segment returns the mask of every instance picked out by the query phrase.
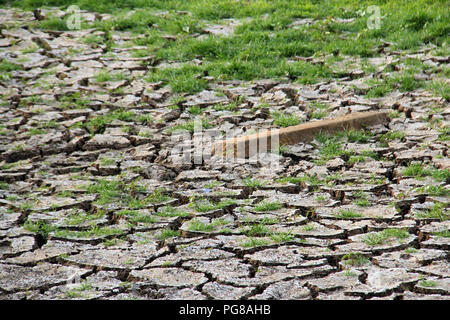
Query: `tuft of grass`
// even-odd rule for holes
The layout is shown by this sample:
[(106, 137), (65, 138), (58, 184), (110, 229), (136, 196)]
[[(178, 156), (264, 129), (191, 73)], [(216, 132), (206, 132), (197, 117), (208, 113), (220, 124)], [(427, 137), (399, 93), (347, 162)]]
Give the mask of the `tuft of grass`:
[(242, 242), (241, 245), (242, 247), (247, 248), (262, 246), (266, 246), (270, 244), (270, 241), (266, 239), (254, 238), (252, 237), (247, 240)]
[(363, 214), (360, 213), (350, 209), (342, 209), (337, 213), (336, 212), (335, 217), (341, 219), (350, 219), (363, 217)]
[(277, 202), (260, 202), (259, 204), (254, 207), (254, 210), (258, 212), (262, 212), (275, 211), (283, 207), (283, 206), (281, 203)]
[(405, 136), (405, 134), (404, 132), (394, 131), (390, 131), (380, 136), (379, 140), (381, 144), (387, 146), (387, 143), (390, 141), (397, 140), (395, 139), (402, 140), (403, 140)]
[(286, 127), (293, 126), (297, 125), (301, 123), (301, 120), (297, 117), (293, 115), (289, 114), (285, 114), (277, 111), (272, 113), (273, 120), (274, 118), (273, 124), (282, 127)]
[(200, 199), (193, 202), (188, 205), (188, 206), (192, 207), (198, 212), (207, 212), (216, 210), (223, 209), (230, 206), (235, 204), (236, 202), (235, 200), (229, 199), (221, 200), (220, 202), (216, 203), (211, 202), (208, 200), (204, 199)]
[(437, 286), (437, 282), (436, 281), (428, 280), (423, 280), (418, 283), (421, 286), (429, 288), (435, 287)]
[(208, 129), (212, 127), (212, 124), (206, 119), (202, 119), (200, 120), (196, 120), (188, 121), (184, 123), (176, 125), (166, 130), (166, 134), (171, 134), (177, 131), (186, 131), (192, 134), (197, 130), (200, 131), (204, 129)]
[(370, 262), (370, 259), (366, 257), (360, 253), (356, 253), (352, 252), (348, 254), (347, 254), (342, 257), (341, 262), (346, 265), (354, 266), (355, 267), (359, 267), (364, 265)]
[(381, 245), (384, 244), (390, 240), (395, 239), (403, 240), (409, 237), (409, 233), (405, 230), (401, 229), (385, 229), (383, 231), (371, 234), (369, 234), (365, 237), (363, 241), (367, 244), (371, 246)]
[(270, 235), (270, 239), (277, 243), (283, 243), (292, 241), (295, 239), (295, 235), (290, 232), (275, 232), (277, 233), (273, 233)]
[(101, 83), (111, 81), (118, 81), (125, 80), (126, 78), (125, 74), (122, 72), (116, 73), (112, 73), (108, 71), (100, 71), (94, 75), (94, 78), (96, 82)]
[(165, 206), (159, 209), (155, 214), (156, 215), (163, 217), (185, 217), (190, 216), (190, 214), (186, 212), (182, 211), (180, 211), (176, 208), (169, 205), (170, 206)]
[(264, 224), (260, 223), (258, 224), (254, 224), (250, 226), (250, 228), (244, 231), (245, 234), (250, 237), (257, 236), (267, 235), (271, 233), (270, 229)]
[(432, 208), (425, 210), (425, 212), (421, 212), (416, 214), (416, 217), (419, 218), (434, 219), (438, 219), (441, 221), (445, 221), (449, 219), (450, 217), (450, 213), (449, 215), (446, 211), (446, 206), (445, 204), (436, 202), (437, 203), (434, 203)]
[(189, 226), (189, 230), (191, 231), (206, 232), (210, 232), (215, 231), (222, 227), (231, 223), (230, 221), (227, 221), (221, 218), (219, 218), (208, 224), (202, 222), (197, 219), (193, 219), (190, 224)]
[(264, 181), (262, 181), (255, 179), (247, 178), (243, 180), (243, 184), (247, 187), (254, 189), (258, 189), (262, 187), (266, 184)]
[(171, 238), (178, 237), (180, 236), (180, 232), (177, 230), (168, 229), (164, 229), (155, 237), (160, 240), (165, 240)]

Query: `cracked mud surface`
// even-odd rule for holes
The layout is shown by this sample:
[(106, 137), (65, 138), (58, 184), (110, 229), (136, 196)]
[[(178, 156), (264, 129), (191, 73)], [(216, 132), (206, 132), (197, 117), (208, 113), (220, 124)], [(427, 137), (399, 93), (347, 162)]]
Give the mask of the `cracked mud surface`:
[[(450, 299), (449, 262), (449, 192), (448, 127), (450, 112), (447, 100), (421, 88), (407, 92), (394, 91), (381, 98), (367, 98), (365, 79), (403, 68), (409, 58), (429, 66), (416, 76), (432, 81), (439, 69), (448, 68), (449, 57), (434, 56), (429, 46), (411, 53), (390, 51), (388, 42), (381, 56), (367, 59), (374, 68), (372, 73), (362, 69), (357, 58), (343, 58), (344, 77), (311, 85), (298, 84), (289, 80), (217, 81), (205, 76), (209, 88), (194, 94), (177, 95), (163, 82), (148, 82), (143, 79), (150, 69), (167, 67), (151, 55), (136, 57), (135, 35), (119, 32), (112, 34), (116, 47), (83, 41), (90, 36), (104, 37), (103, 33), (95, 28), (76, 31), (54, 32), (25, 27), (36, 21), (33, 12), (0, 8), (0, 59), (18, 65), (0, 79), (0, 299), (406, 299)], [(257, 129), (276, 127), (276, 111), (292, 115), (301, 121), (314, 121), (320, 111), (324, 119), (360, 111), (381, 110), (391, 111), (391, 121), (387, 124), (326, 138), (320, 137), (310, 143), (290, 146), (268, 156), (278, 166), (270, 166), (259, 161), (240, 163), (177, 163), (171, 155), (180, 142), (173, 139), (172, 129), (204, 116), (209, 127), (224, 132), (230, 129), (241, 135)], [(240, 22), (230, 19), (221, 26), (208, 26), (204, 33), (226, 37)], [(102, 19), (101, 15), (84, 14), (87, 18)], [(183, 147), (191, 147), (189, 139)]]

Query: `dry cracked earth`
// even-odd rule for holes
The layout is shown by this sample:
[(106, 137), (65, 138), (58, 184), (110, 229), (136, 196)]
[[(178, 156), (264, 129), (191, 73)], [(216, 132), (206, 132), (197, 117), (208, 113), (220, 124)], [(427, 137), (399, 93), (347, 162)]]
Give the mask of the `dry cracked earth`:
[[(364, 96), (370, 86), (363, 80), (405, 67), (404, 60), (414, 58), (428, 67), (414, 76), (422, 80), (435, 78), (435, 71), (448, 65), (450, 57), (433, 56), (429, 47), (410, 53), (389, 50), (389, 42), (381, 48), (382, 56), (368, 59), (373, 69), (364, 70), (354, 56), (334, 67), (346, 70), (347, 76), (311, 85), (297, 84), (289, 80), (217, 81), (205, 75), (210, 87), (196, 94), (175, 95), (167, 84), (142, 80), (149, 70), (170, 66), (152, 56), (132, 55), (139, 47), (130, 44), (135, 36), (122, 32), (113, 33), (115, 47), (107, 51), (106, 44), (86, 43), (87, 36), (103, 36), (95, 28), (68, 32), (38, 30), (32, 26), (37, 17), (31, 12), (1, 8), (0, 58), (18, 67), (2, 74), (0, 85), (0, 299), (405, 299), (450, 299), (448, 198), (449, 194), (448, 125), (450, 111), (447, 100), (421, 88), (407, 92), (394, 91), (379, 99)], [(350, 131), (331, 137), (322, 136), (309, 143), (285, 147), (267, 156), (279, 164), (272, 166), (257, 160), (243, 163), (205, 162), (199, 164), (175, 162), (171, 154), (182, 144), (190, 150), (190, 139), (182, 142), (171, 139), (176, 128), (190, 129), (191, 120), (203, 116), (205, 128), (242, 134), (279, 125), (270, 112), (277, 111), (307, 122), (357, 111), (389, 110), (391, 122), (358, 132)], [(212, 26), (205, 32), (222, 34), (233, 30), (229, 27)], [(87, 22), (108, 17), (83, 13)], [(314, 63), (323, 63), (320, 58), (304, 58)]]

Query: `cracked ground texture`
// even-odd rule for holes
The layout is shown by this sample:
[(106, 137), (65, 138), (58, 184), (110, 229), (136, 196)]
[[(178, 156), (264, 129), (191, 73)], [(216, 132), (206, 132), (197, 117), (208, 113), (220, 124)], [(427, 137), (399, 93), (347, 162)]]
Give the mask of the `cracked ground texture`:
[[(290, 63), (327, 64), (332, 69), (330, 78), (303, 84), (288, 77), (254, 80), (222, 80), (204, 73), (194, 76), (203, 86), (186, 93), (176, 89), (176, 83), (149, 77), (149, 72), (191, 65), (202, 66), (202, 56), (187, 62), (164, 61), (145, 51), (142, 35), (121, 31), (106, 32), (94, 26), (96, 21), (112, 19), (110, 15), (81, 12), (87, 27), (73, 31), (57, 31), (38, 27), (40, 22), (66, 15), (59, 8), (31, 12), (5, 6), (0, 13), (0, 299), (418, 299), (448, 300), (450, 292), (449, 260), (449, 192), (448, 127), (450, 112), (448, 101), (448, 55), (439, 54), (431, 43), (414, 50), (394, 50), (390, 42), (381, 43), (376, 56), (365, 58), (342, 55), (338, 60), (328, 56), (294, 57)], [(333, 136), (319, 135), (310, 143), (285, 146), (267, 156), (279, 165), (270, 166), (257, 160), (240, 163), (209, 162), (180, 164), (170, 155), (182, 143), (172, 138), (177, 129), (192, 131), (194, 119), (201, 119), (204, 130), (232, 131), (239, 136), (264, 128), (282, 127), (320, 119), (330, 119), (353, 112), (388, 110), (390, 122), (358, 131), (344, 131)], [(228, 37), (245, 20), (227, 19), (204, 27), (191, 37)], [(387, 75), (407, 70), (409, 77), (396, 84), (385, 94), (376, 94)], [(321, 23), (313, 19), (295, 19), (290, 26), (299, 28)], [(424, 85), (407, 87), (408, 80), (421, 84), (434, 83), (435, 91)], [(163, 41), (176, 42), (176, 36), (167, 34)], [(191, 140), (183, 140), (185, 150), (191, 150)], [(352, 23), (351, 19), (340, 19), (335, 23)]]

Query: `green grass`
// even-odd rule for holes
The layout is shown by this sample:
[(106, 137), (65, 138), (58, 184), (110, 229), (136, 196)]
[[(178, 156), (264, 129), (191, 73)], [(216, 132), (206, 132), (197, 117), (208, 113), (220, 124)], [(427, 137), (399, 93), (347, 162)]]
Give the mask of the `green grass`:
[(445, 186), (439, 185), (431, 185), (427, 184), (427, 185), (413, 189), (413, 190), (417, 192), (421, 192), (426, 193), (432, 196), (445, 197), (450, 196), (450, 190), (448, 190)]
[[(138, 45), (148, 47), (148, 53), (161, 60), (186, 63), (180, 67), (150, 70), (149, 81), (162, 81), (178, 93), (194, 93), (209, 87), (203, 76), (211, 76), (218, 80), (245, 80), (286, 78), (304, 84), (312, 84), (346, 74), (333, 74), (330, 64), (334, 59), (327, 59), (323, 64), (306, 61), (296, 61), (295, 57), (328, 56), (339, 57), (345, 55), (364, 58), (379, 55), (377, 48), (385, 41), (393, 43), (392, 50), (412, 50), (420, 48), (424, 44), (433, 44), (439, 52), (445, 52), (448, 41), (450, 13), (442, 8), (449, 6), (447, 0), (388, 1), (350, 0), (317, 1), (265, 0), (250, 1), (164, 0), (121, 0), (115, 1), (81, 0), (1, 0), (1, 4), (10, 3), (18, 8), (34, 9), (46, 6), (59, 6), (64, 10), (70, 5), (77, 5), (83, 10), (112, 13), (114, 18), (95, 22), (94, 27), (105, 32), (105, 37), (89, 36), (83, 40), (89, 45), (105, 44), (107, 52), (115, 46), (112, 36), (113, 31), (124, 31), (143, 36), (133, 42)], [(367, 93), (369, 97), (382, 96), (393, 90), (408, 91), (422, 86), (421, 82), (414, 79), (413, 74), (425, 67), (413, 61), (407, 64), (407, 69), (389, 76), (378, 83)], [(211, 36), (195, 37), (205, 25), (217, 23), (226, 18), (241, 19), (242, 25), (237, 27), (233, 35), (226, 37)], [(382, 28), (371, 30), (367, 26), (369, 15), (365, 8), (374, 4), (380, 7)], [(41, 29), (67, 30), (66, 19), (50, 18), (39, 22)], [(298, 18), (314, 18), (314, 24), (301, 26), (297, 30), (289, 25)], [(444, 97), (448, 97), (448, 87), (441, 88), (443, 84), (435, 84), (431, 89)], [(326, 115), (325, 110), (318, 109), (309, 116), (319, 119)], [(354, 18), (352, 23), (339, 23), (332, 19), (337, 18)], [(135, 55), (144, 56), (147, 52), (140, 49)], [(202, 59), (202, 64), (192, 64), (193, 59)], [(165, 34), (175, 36), (172, 40), (164, 39)], [(191, 14), (177, 14), (179, 10), (187, 11)], [(83, 23), (81, 28), (91, 28), (88, 24)], [(165, 14), (154, 14), (163, 10)]]
[(254, 208), (254, 210), (258, 212), (262, 212), (275, 211), (283, 207), (283, 206), (281, 203), (277, 202), (259, 202)]
[(270, 239), (277, 243), (281, 243), (293, 241), (295, 239), (295, 235), (290, 232), (275, 232), (270, 234)]
[(320, 165), (324, 164), (328, 161), (335, 158), (340, 157), (350, 157), (352, 154), (352, 152), (344, 149), (344, 144), (341, 138), (346, 135), (344, 131), (333, 136), (326, 134), (321, 134), (317, 135), (315, 139), (321, 144), (318, 146), (319, 154), (319, 159), (315, 160), (314, 162)]
[(110, 71), (104, 70), (106, 71), (101, 71), (95, 74), (94, 77), (95, 81), (100, 83), (104, 82), (113, 81), (118, 81), (125, 80), (126, 78), (125, 74), (121, 72), (119, 73), (111, 73)]
[(355, 267), (359, 267), (369, 263), (370, 261), (370, 259), (359, 253), (356, 253), (352, 252), (348, 254), (347, 254), (342, 257), (341, 262), (345, 265), (353, 266)]
[(439, 96), (443, 98), (448, 102), (450, 101), (450, 86), (447, 82), (435, 80), (428, 84), (427, 88)]
[(235, 204), (236, 202), (235, 200), (229, 199), (222, 200), (217, 203), (215, 203), (205, 199), (199, 199), (191, 203), (187, 206), (191, 207), (198, 212), (203, 212), (201, 213), (217, 210), (223, 209), (230, 206)]
[(405, 230), (401, 229), (386, 229), (384, 230), (376, 233), (368, 234), (363, 240), (365, 243), (371, 246), (375, 246), (384, 244), (391, 240), (396, 239), (397, 239), (401, 241), (409, 237), (410, 234)]
[(445, 221), (449, 219), (450, 217), (450, 213), (449, 215), (446, 211), (446, 204), (435, 202), (437, 203), (434, 203), (432, 208), (425, 210), (424, 212), (416, 213), (416, 217), (418, 218), (433, 219), (438, 219), (441, 221)]
[(405, 136), (405, 134), (404, 132), (394, 131), (390, 131), (380, 136), (379, 140), (382, 145), (386, 145), (387, 147), (387, 142), (395, 140), (403, 140)]
[(417, 163), (410, 163), (406, 168), (401, 171), (401, 174), (405, 176), (419, 178), (427, 177), (427, 176), (431, 177), (438, 182), (445, 182), (450, 180), (450, 169), (446, 169), (426, 168), (423, 164)]
[(259, 180), (255, 179), (247, 178), (243, 180), (244, 187), (245, 186), (249, 188), (255, 189), (255, 190), (260, 188), (264, 186), (267, 183), (264, 181)]
[(157, 239), (161, 240), (165, 240), (171, 238), (178, 237), (180, 236), (180, 232), (177, 230), (168, 229), (164, 229), (157, 235)]
[(249, 248), (261, 246), (266, 246), (270, 244), (270, 241), (266, 239), (263, 239), (251, 237), (249, 239), (242, 242), (241, 245), (241, 246), (245, 248)]
[(428, 280), (423, 280), (418, 283), (421, 286), (429, 288), (432, 288), (437, 286), (437, 282), (436, 281)]
[(273, 124), (277, 126), (284, 127), (294, 126), (300, 124), (301, 120), (297, 117), (293, 115), (289, 114), (285, 114), (281, 112), (273, 112), (272, 114), (273, 120), (274, 118)]
[(104, 227), (93, 226), (89, 230), (81, 231), (76, 231), (65, 229), (59, 229), (54, 232), (54, 235), (57, 237), (68, 238), (66, 237), (75, 238), (87, 238), (100, 237), (116, 235), (120, 235), (124, 233), (124, 231), (117, 228), (109, 227)]
[(178, 209), (169, 205), (170, 206), (165, 206), (159, 209), (155, 214), (156, 215), (163, 217), (185, 217), (190, 216), (190, 214), (186, 212), (178, 210)]
[(369, 202), (367, 193), (360, 191), (354, 193), (355, 201), (354, 199), (353, 203), (361, 207), (369, 207), (370, 205), (370, 200)]
[(199, 120), (193, 120), (185, 122), (184, 123), (173, 126), (166, 130), (166, 133), (171, 134), (178, 131), (186, 131), (192, 134), (197, 130), (200, 131), (200, 130), (212, 128), (212, 124), (206, 119), (201, 119)]
[(117, 215), (126, 217), (126, 218), (129, 223), (134, 225), (138, 223), (149, 224), (159, 221), (158, 217), (153, 216), (148, 214), (145, 214), (135, 210), (122, 210), (118, 212), (117, 211)]
[(337, 213), (336, 212), (335, 217), (341, 219), (347, 219), (358, 218), (363, 217), (363, 214), (360, 213), (353, 210), (347, 209), (342, 209)]
[(191, 231), (204, 232), (210, 232), (215, 231), (222, 227), (231, 223), (230, 221), (227, 221), (221, 218), (219, 218), (210, 223), (204, 223), (200, 221), (197, 219), (193, 219), (189, 225), (188, 229)]
[(69, 225), (73, 225), (73, 226), (81, 224), (87, 222), (95, 223), (95, 219), (96, 220), (100, 219), (105, 216), (105, 212), (101, 210), (97, 211), (99, 212), (94, 213), (90, 213), (83, 211), (79, 211), (72, 214), (69, 214), (64, 220), (65, 223)]
[(245, 234), (250, 237), (257, 236), (267, 235), (271, 233), (270, 229), (264, 224), (262, 223), (258, 223), (260, 224), (252, 224), (249, 228), (244, 231), (244, 235)]

